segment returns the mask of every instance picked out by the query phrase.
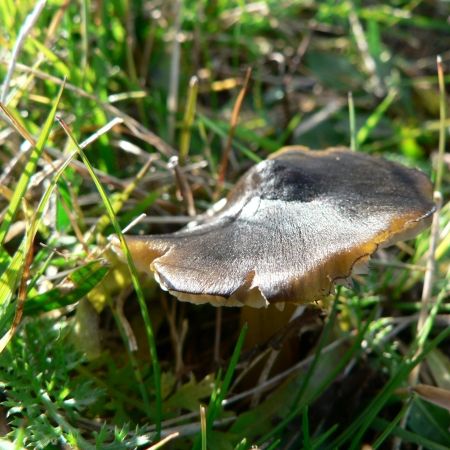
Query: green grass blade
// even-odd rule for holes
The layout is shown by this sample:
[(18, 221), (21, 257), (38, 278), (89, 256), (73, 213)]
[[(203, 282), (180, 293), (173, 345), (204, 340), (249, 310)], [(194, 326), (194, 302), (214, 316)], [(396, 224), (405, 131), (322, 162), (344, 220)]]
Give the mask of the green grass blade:
[[(205, 116), (201, 114), (198, 114), (199, 119), (204, 125), (222, 138), (226, 139), (228, 135), (227, 126), (224, 124), (219, 124)], [(243, 145), (239, 142), (233, 139), (233, 146), (240, 150), (244, 155), (253, 161), (257, 163), (262, 160), (258, 155)], [(274, 146), (272, 150), (276, 148)]]
[(28, 315), (34, 315), (42, 312), (46, 312), (69, 305), (78, 301), (93, 289), (105, 276), (109, 269), (97, 261), (92, 261), (87, 264), (75, 270), (69, 277), (74, 286), (70, 291), (57, 287), (46, 292), (29, 298), (25, 304), (24, 313)]
[(182, 124), (179, 147), (179, 159), (180, 165), (184, 165), (188, 156), (191, 138), (191, 129), (195, 116), (197, 98), (198, 90), (198, 78), (195, 76), (193, 76), (190, 81), (189, 86), (188, 95), (185, 112)]
[(154, 378), (156, 401), (156, 415), (155, 419), (156, 425), (156, 440), (160, 438), (161, 429), (162, 409), (161, 375), (155, 339), (147, 307), (142, 289), (138, 278), (137, 271), (116, 217), (110, 201), (91, 164), (76, 140), (67, 126), (61, 119), (60, 121), (61, 125), (74, 145), (75, 145), (100, 195), (111, 222), (119, 239), (126, 258), (131, 277), (137, 296), (145, 326), (152, 364)]
[(4, 316), (6, 309), (10, 302), (16, 290), (17, 286), (24, 263), (25, 253), (25, 240), (24, 240), (14, 255), (5, 271), (0, 275), (0, 317)]
[(376, 440), (372, 446), (374, 450), (380, 447), (385, 440), (391, 435), (393, 431), (404, 416), (407, 412), (409, 408), (411, 403), (412, 397), (408, 400), (410, 401), (405, 402), (401, 409), (394, 419), (387, 425), (381, 434)]
[(49, 187), (45, 192), (32, 219), (23, 241), (21, 245), (13, 257), (7, 270), (0, 276), (0, 319), (3, 319), (8, 313), (7, 309), (17, 287), (17, 284), (25, 262), (25, 257), (32, 245), (41, 219), (50, 197), (56, 186), (58, 180), (75, 155), (75, 153), (69, 156), (56, 173)]
[(306, 448), (311, 448), (310, 429), (308, 411), (308, 407), (305, 407), (303, 411), (302, 418), (302, 426), (303, 442), (303, 446)]
[(366, 141), (370, 134), (373, 130), (378, 124), (387, 110), (395, 99), (397, 95), (397, 90), (391, 90), (381, 103), (377, 107), (373, 113), (369, 116), (364, 126), (360, 129), (356, 135), (356, 147), (360, 148), (362, 144)]
[(232, 380), (236, 367), (238, 363), (240, 354), (244, 343), (248, 328), (246, 323), (242, 328), (237, 342), (231, 358), (226, 372), (222, 383), (218, 391), (217, 397), (214, 403), (214, 407), (208, 410), (208, 427), (211, 429), (214, 421), (217, 416), (218, 412), (222, 409), (222, 403), (226, 396)]
[[(207, 413), (206, 420), (207, 425), (206, 432), (206, 436), (211, 432), (214, 422), (222, 408), (222, 403), (226, 396), (232, 380), (234, 372), (238, 363), (240, 355), (248, 329), (247, 323), (242, 328), (231, 358), (226, 372), (223, 381), (220, 383), (220, 373), (217, 377), (217, 388), (213, 391)], [(194, 442), (193, 449), (201, 449), (202, 436), (201, 432)]]
[(277, 439), (267, 447), (267, 450), (276, 450), (280, 448), (281, 443), (281, 439)]
[(327, 447), (323, 447), (323, 443), (327, 441), (336, 431), (339, 425), (335, 424), (319, 436), (312, 440), (311, 447), (313, 449), (320, 449), (325, 448)]
[(331, 331), (334, 326), (337, 313), (337, 308), (340, 291), (339, 287), (333, 303), (331, 314), (329, 316), (326, 324), (321, 335), (315, 355), (313, 360), (307, 371), (300, 387), (294, 398), (293, 406), (296, 410), (300, 403), (312, 377), (317, 366), (320, 358), (322, 354), (322, 350), (328, 338)]
[[(350, 360), (361, 347), (361, 344), (366, 335), (374, 316), (375, 310), (369, 317), (365, 325), (358, 334), (351, 346), (345, 353), (340, 362), (330, 374), (324, 380), (311, 396), (308, 399), (308, 404), (312, 404), (314, 400), (318, 398), (336, 377), (346, 366)], [(305, 406), (301, 403), (293, 410), (269, 432), (264, 435), (259, 441), (260, 445), (272, 438), (279, 432), (299, 414)]]
[(447, 328), (436, 337), (435, 339), (425, 346), (423, 351), (414, 359), (405, 361), (380, 392), (366, 408), (344, 432), (334, 440), (331, 446), (333, 448), (342, 446), (346, 442), (353, 443), (348, 447), (352, 449), (357, 448), (363, 435), (373, 422), (380, 411), (389, 399), (395, 390), (399, 387), (402, 382), (406, 380), (411, 370), (424, 359), (427, 354), (441, 342), (450, 335), (450, 328)]
[(59, 104), (64, 87), (64, 85), (62, 85), (52, 107), (43, 127), (39, 138), (30, 155), (26, 165), (18, 182), (2, 223), (0, 226), (0, 245), (3, 245), (5, 238), (10, 226), (14, 219), (28, 186), (31, 177), (34, 173), (39, 159), (41, 155), (47, 140), (55, 118), (57, 109)]
[(352, 92), (349, 92), (348, 95), (349, 120), (350, 136), (350, 146), (351, 150), (355, 151), (357, 150), (356, 129), (355, 110), (353, 96)]
[[(448, 446), (443, 445), (435, 442), (429, 439), (415, 433), (396, 426), (392, 431), (392, 434), (401, 438), (403, 442), (415, 444), (429, 450), (448, 450)], [(388, 429), (391, 423), (384, 419), (376, 418), (374, 421), (374, 429), (384, 430)]]

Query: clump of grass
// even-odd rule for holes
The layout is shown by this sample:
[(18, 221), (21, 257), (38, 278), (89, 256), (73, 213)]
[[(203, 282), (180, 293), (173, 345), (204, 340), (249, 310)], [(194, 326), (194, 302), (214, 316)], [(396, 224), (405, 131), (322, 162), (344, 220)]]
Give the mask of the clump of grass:
[[(360, 448), (362, 444), (406, 446), (411, 443), (434, 449), (448, 448), (448, 411), (419, 399), (408, 390), (413, 369), (419, 382), (450, 390), (444, 371), (450, 367), (448, 319), (449, 195), (445, 153), (446, 113), (445, 82), (447, 19), (440, 6), (411, 3), (366, 6), (360, 2), (217, 2), (83, 2), (80, 10), (70, 2), (0, 1), (0, 43), (1, 120), (0, 125), (0, 312), (2, 416), (0, 423), (4, 439), (20, 447), (72, 446), (82, 448), (252, 448)], [(331, 306), (324, 326), (317, 320), (300, 327), (294, 338), (283, 340), (284, 329), (258, 348), (246, 349), (238, 312), (178, 304), (147, 279), (138, 276), (128, 255), (125, 265), (109, 252), (107, 236), (120, 232), (144, 212), (146, 216), (133, 226), (136, 232), (164, 232), (174, 230), (208, 208), (246, 168), (286, 144), (301, 144), (316, 148), (347, 144), (357, 151), (377, 153), (422, 169), (434, 178), (443, 202), (433, 228), (408, 244), (382, 251), (367, 277), (358, 279), (353, 290), (342, 288)], [(295, 346), (297, 358), (272, 370), (260, 384), (254, 384), (252, 371), (268, 354), (278, 355), (278, 345)], [(192, 194), (191, 202), (179, 197), (180, 178)], [(176, 177), (168, 161), (179, 156)], [(443, 55), (437, 77), (435, 66), (436, 53)], [(426, 283), (426, 302), (420, 302), (424, 278)], [(99, 355), (85, 351), (95, 345), (102, 349)]]

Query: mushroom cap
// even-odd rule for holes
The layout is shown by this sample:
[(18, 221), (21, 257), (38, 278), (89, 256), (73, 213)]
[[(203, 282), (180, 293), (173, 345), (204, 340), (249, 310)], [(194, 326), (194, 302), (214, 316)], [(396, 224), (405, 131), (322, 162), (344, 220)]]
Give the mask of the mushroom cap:
[(249, 305), (259, 307), (276, 302), (306, 303), (320, 300), (332, 292), (334, 283), (343, 282), (362, 266), (377, 249), (414, 236), (428, 225), (435, 208), (432, 199), (432, 184), (422, 172), (379, 158), (341, 148), (314, 151), (301, 147), (286, 147), (247, 171), (231, 191), (224, 206), (218, 211), (194, 224), (172, 234), (143, 236), (127, 236), (127, 242), (136, 265), (144, 271), (152, 271), (161, 287), (180, 299), (197, 303), (209, 302), (217, 306)]

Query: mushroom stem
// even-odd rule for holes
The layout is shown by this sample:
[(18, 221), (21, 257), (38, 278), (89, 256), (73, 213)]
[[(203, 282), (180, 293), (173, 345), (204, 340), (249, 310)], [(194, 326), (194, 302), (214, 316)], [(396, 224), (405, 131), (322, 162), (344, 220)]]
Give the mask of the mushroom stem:
[(221, 336), (222, 326), (222, 308), (218, 307), (216, 311), (215, 331), (214, 352), (214, 362), (215, 364), (219, 364), (221, 360), (220, 353)]
[[(270, 342), (273, 337), (279, 333), (283, 335), (287, 325), (295, 314), (298, 307), (292, 304), (287, 304), (282, 312), (273, 304), (265, 308), (258, 309), (246, 306), (242, 308), (240, 316), (241, 327), (244, 323), (248, 323), (248, 331), (244, 348), (247, 350), (257, 349)], [(291, 362), (296, 360), (298, 355), (297, 340), (290, 340), (288, 344), (284, 345), (280, 349), (273, 346), (270, 352), (251, 372), (251, 374), (257, 374), (262, 370), (259, 376), (266, 380), (272, 369), (277, 370), (281, 370), (289, 366)], [(248, 379), (254, 379), (252, 375), (245, 377)], [(258, 402), (258, 398), (254, 398), (252, 402)]]

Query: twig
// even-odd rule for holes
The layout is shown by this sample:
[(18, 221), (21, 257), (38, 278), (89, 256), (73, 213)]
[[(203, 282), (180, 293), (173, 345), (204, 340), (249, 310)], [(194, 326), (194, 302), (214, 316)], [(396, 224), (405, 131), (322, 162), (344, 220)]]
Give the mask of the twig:
[(272, 348), (269, 347), (264, 349), (252, 359), (251, 359), (249, 363), (245, 363), (245, 365), (241, 373), (236, 377), (230, 390), (233, 391), (248, 374), (248, 373), (262, 361), (263, 361), (266, 356), (270, 354)]
[(172, 303), (172, 307), (170, 309), (166, 298), (163, 294), (161, 297), (161, 303), (165, 312), (166, 317), (169, 325), (170, 334), (175, 358), (175, 371), (177, 376), (181, 374), (184, 366), (183, 357), (183, 351), (184, 343), (187, 333), (187, 321), (183, 320), (182, 325), (181, 331), (177, 330), (176, 319), (176, 303)]
[(185, 203), (188, 214), (191, 217), (196, 216), (196, 211), (191, 188), (190, 187), (186, 177), (182, 170), (180, 169), (178, 157), (176, 156), (172, 156), (169, 161), (168, 166), (174, 173), (178, 188), (181, 195)]
[(39, 0), (36, 4), (33, 10), (27, 17), (21, 28), (12, 53), (7, 73), (2, 88), (2, 92), (0, 98), (1, 103), (5, 103), (10, 84), (17, 62), (18, 57), (28, 35), (34, 26), (46, 4), (46, 0)]
[[(270, 389), (277, 384), (289, 376), (306, 368), (313, 362), (315, 355), (311, 355), (288, 369), (274, 376), (262, 384), (237, 394), (223, 401), (223, 406), (227, 406), (241, 400), (242, 399), (251, 396), (260, 391), (263, 392)], [(326, 347), (323, 348), (322, 353), (323, 355), (332, 351), (333, 351), (352, 336), (349, 336), (338, 339)]]
[[(281, 350), (276, 349), (272, 349), (267, 360), (265, 364), (258, 380), (257, 385), (263, 384), (269, 377), (270, 372), (278, 357)], [(258, 391), (253, 394), (250, 406), (251, 409), (256, 407), (259, 403), (263, 391)]]
[(219, 172), (217, 181), (216, 194), (219, 194), (222, 189), (226, 175), (228, 164), (232, 146), (232, 143), (238, 121), (239, 115), (242, 105), (247, 89), (251, 74), (251, 68), (248, 68), (246, 74), (243, 85), (236, 99), (232, 112), (230, 120), (230, 127), (223, 153), (221, 160)]
[[(190, 423), (178, 426), (177, 428), (164, 429), (161, 434), (163, 436), (171, 435), (175, 432), (179, 432), (179, 437), (191, 436), (200, 432), (201, 430), (201, 422), (196, 422), (194, 423)], [(235, 421), (237, 417), (234, 416), (230, 417), (226, 417), (222, 419), (215, 420), (212, 427), (216, 428), (227, 425)]]
[(340, 98), (336, 98), (327, 103), (322, 109), (315, 113), (306, 120), (301, 122), (299, 126), (294, 129), (293, 136), (296, 140), (302, 135), (318, 126), (321, 123), (326, 120), (331, 116), (338, 111), (343, 107), (345, 103)]
[(106, 133), (116, 126), (124, 122), (123, 118), (117, 117), (115, 117), (106, 124), (99, 129), (82, 142), (81, 141), (80, 146), (83, 150), (85, 148)]
[[(11, 163), (5, 169), (0, 179), (0, 183), (3, 183), (5, 179), (18, 161), (22, 157), (27, 154), (30, 149), (36, 145), (36, 141), (20, 123), (14, 120), (6, 107), (0, 102), (0, 108), (9, 119), (14, 128), (26, 141), (23, 151), (17, 155)], [(122, 118), (114, 118), (109, 122), (94, 133), (79, 145), (84, 148), (122, 121)], [(123, 188), (125, 183), (121, 180), (105, 173), (95, 168), (94, 170), (97, 176), (108, 183)], [(64, 155), (56, 149), (46, 148), (45, 150), (44, 157), (48, 163), (52, 166), (53, 172), (55, 169), (53, 163), (47, 155), (46, 157), (46, 153), (55, 158), (64, 158)], [(72, 160), (71, 164), (79, 173), (88, 175), (88, 171), (82, 163), (76, 160)], [(35, 177), (34, 180), (30, 181), (30, 188), (34, 187), (42, 181), (43, 177)]]
[[(93, 168), (94, 172), (97, 177), (104, 183), (121, 189), (125, 189), (128, 185), (127, 181), (108, 174), (104, 172), (99, 169)], [(85, 177), (89, 177), (89, 173), (87, 169), (83, 164), (83, 163), (77, 160), (73, 160), (70, 165), (81, 175)], [(45, 150), (48, 154), (54, 157), (59, 158), (63, 157), (62, 153), (56, 149), (49, 148)], [(135, 192), (138, 192), (144, 196), (148, 194), (136, 188)], [(96, 221), (99, 219), (95, 219)]]
[(137, 224), (143, 220), (146, 216), (146, 215), (147, 214), (143, 213), (141, 214), (130, 222), (127, 226), (123, 228), (122, 233), (123, 234), (125, 234)]
[(157, 443), (146, 449), (147, 450), (156, 450), (162, 448), (165, 444), (174, 439), (178, 437), (179, 437), (180, 433), (177, 431), (170, 434), (161, 440)]
[[(107, 237), (108, 243), (100, 248), (101, 247), (96, 247), (91, 253), (87, 252), (86, 260), (90, 260), (94, 259), (99, 258), (108, 250), (109, 250), (112, 245), (116, 235), (111, 235)], [(144, 212), (135, 218), (121, 230), (122, 234), (126, 233), (144, 219), (146, 215)], [(92, 222), (95, 224), (97, 221)]]
[[(192, 221), (194, 219), (189, 216), (146, 216), (139, 220), (145, 224), (177, 224), (184, 225)], [(92, 218), (88, 218), (86, 221), (87, 224), (91, 224), (97, 222), (98, 219)]]
[(289, 75), (287, 79), (291, 82), (293, 76), (298, 70), (308, 49), (311, 42), (312, 35), (311, 31), (307, 30), (298, 47), (294, 56), (288, 63), (288, 67)]
[[(253, 395), (259, 391), (263, 392), (273, 388), (277, 384), (281, 383), (284, 379), (302, 370), (306, 369), (313, 359), (315, 355), (311, 355), (283, 372), (279, 373), (262, 384), (225, 399), (222, 403), (223, 407), (228, 406)], [(164, 430), (162, 434), (164, 435), (176, 429), (180, 429), (185, 427), (190, 429), (194, 426), (196, 431), (189, 431), (188, 434), (193, 434), (200, 429), (198, 425), (192, 424), (182, 425), (178, 428), (167, 429), (169, 426), (198, 417), (198, 412), (191, 412), (165, 421), (162, 423)], [(322, 349), (323, 355), (335, 351), (341, 345), (350, 339), (352, 335), (340, 338)], [(393, 322), (397, 322), (403, 327), (408, 325), (415, 320), (418, 320), (416, 315), (411, 317), (399, 317), (393, 318)], [(391, 340), (393, 334), (389, 334), (382, 337), (382, 342), (386, 342)], [(154, 425), (149, 428), (154, 430)], [(181, 435), (185, 435), (184, 429)], [(397, 332), (401, 330), (399, 328)]]

